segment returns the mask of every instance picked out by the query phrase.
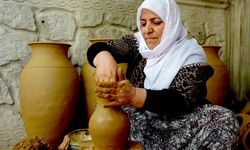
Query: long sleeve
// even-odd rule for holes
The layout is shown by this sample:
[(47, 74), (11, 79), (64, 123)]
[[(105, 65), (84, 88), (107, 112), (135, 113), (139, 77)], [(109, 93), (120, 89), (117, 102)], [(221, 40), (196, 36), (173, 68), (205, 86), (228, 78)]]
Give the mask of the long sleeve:
[(188, 105), (185, 101), (183, 96), (177, 91), (172, 89), (164, 89), (162, 90), (147, 90), (147, 95), (143, 109), (159, 114), (168, 114), (177, 113), (179, 114), (184, 112), (187, 111)]
[(104, 50), (108, 50), (111, 48), (106, 44), (108, 43), (102, 42), (97, 42), (99, 43), (92, 44), (88, 49), (87, 54), (87, 58), (90, 65), (94, 66), (93, 61), (96, 55), (100, 52)]
[[(126, 63), (131, 62), (131, 61), (134, 57), (134, 56), (137, 51), (137, 47), (132, 47), (136, 44), (134, 44), (136, 41), (134, 38), (133, 41), (127, 40), (132, 38), (127, 38), (132, 36), (131, 35), (127, 35), (129, 36), (125, 36), (120, 39), (116, 39), (105, 42), (101, 42), (95, 43), (90, 46), (87, 51), (87, 58), (90, 64), (93, 66), (93, 61), (95, 57), (99, 52), (104, 51), (109, 51), (116, 61), (118, 63)], [(129, 42), (133, 42), (133, 44), (131, 43)]]
[(210, 76), (211, 77), (213, 73), (213, 69), (208, 65), (194, 64), (196, 65), (189, 65), (184, 67), (180, 70), (175, 78), (172, 83), (169, 89), (157, 90), (147, 90), (147, 95), (145, 103), (143, 109), (156, 113), (160, 114), (169, 115), (177, 115), (190, 112), (194, 108), (209, 102), (206, 99), (206, 82)]

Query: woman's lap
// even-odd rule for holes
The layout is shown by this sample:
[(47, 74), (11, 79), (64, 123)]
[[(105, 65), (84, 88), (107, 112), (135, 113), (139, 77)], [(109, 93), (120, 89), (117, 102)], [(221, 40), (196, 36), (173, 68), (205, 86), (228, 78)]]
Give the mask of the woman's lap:
[(187, 115), (184, 115), (177, 119), (170, 119), (165, 118), (160, 120), (158, 117), (150, 116), (147, 113), (137, 112), (135, 110), (129, 111), (130, 116), (131, 120), (131, 136), (130, 136), (132, 140), (140, 141), (144, 148), (152, 150), (153, 149), (199, 149), (233, 149), (237, 146), (239, 138), (239, 125), (235, 116), (233, 112), (225, 108), (208, 104), (194, 110), (193, 112)]

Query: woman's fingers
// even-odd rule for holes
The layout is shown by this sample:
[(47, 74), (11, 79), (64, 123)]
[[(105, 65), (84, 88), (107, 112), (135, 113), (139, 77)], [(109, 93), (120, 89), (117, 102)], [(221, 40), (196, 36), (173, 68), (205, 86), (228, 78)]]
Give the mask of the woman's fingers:
[(116, 91), (114, 89), (108, 88), (97, 88), (96, 91), (96, 96), (100, 98), (103, 98), (108, 100), (110, 101), (103, 106), (105, 107), (109, 107), (122, 106), (120, 101), (117, 100), (117, 98)]
[(95, 91), (97, 93), (103, 93), (112, 94), (116, 93), (116, 88), (112, 86), (113, 87), (97, 87)]
[[(110, 101), (110, 104), (108, 103), (107, 107), (116, 106), (121, 106), (130, 104), (132, 100), (135, 95), (135, 89), (130, 83), (128, 80), (121, 80), (123, 81), (116, 82), (112, 83), (114, 82), (101, 83), (99, 84), (101, 85), (96, 88), (96, 95), (97, 97), (106, 99)], [(115, 101), (117, 102), (114, 102)]]
[(116, 101), (116, 96), (114, 94), (104, 93), (99, 92), (97, 93), (96, 94), (97, 97), (105, 99), (111, 102)]
[(105, 104), (104, 105), (105, 108), (112, 107), (122, 106), (121, 105), (119, 101), (111, 101), (113, 102), (109, 102)]
[(115, 82), (123, 80), (125, 80), (125, 76), (121, 67), (113, 67), (115, 68), (110, 69), (112, 68), (97, 68), (95, 71), (95, 80), (97, 85), (100, 86), (109, 86), (115, 84)]
[(116, 80), (116, 74), (111, 73), (107, 74), (102, 74), (98, 73), (100, 74), (96, 73), (95, 75), (95, 79), (97, 84), (102, 83), (115, 82)]
[(118, 79), (118, 81), (125, 80), (125, 76), (121, 67), (118, 67), (117, 73)]
[(106, 82), (96, 82), (97, 86), (98, 86), (97, 89), (100, 88), (116, 88), (117, 86), (117, 82), (113, 81), (110, 81)]
[(127, 80), (125, 80), (125, 76), (121, 67), (118, 67), (116, 76), (116, 80), (110, 80), (112, 79), (104, 80), (102, 79), (107, 79), (107, 77), (105, 78), (99, 78), (100, 80), (95, 83), (97, 83), (96, 94), (97, 97), (102, 98), (109, 100), (109, 102), (103, 106), (106, 107), (113, 107), (126, 105), (130, 103), (130, 94), (127, 93), (131, 87), (130, 82), (129, 84)]

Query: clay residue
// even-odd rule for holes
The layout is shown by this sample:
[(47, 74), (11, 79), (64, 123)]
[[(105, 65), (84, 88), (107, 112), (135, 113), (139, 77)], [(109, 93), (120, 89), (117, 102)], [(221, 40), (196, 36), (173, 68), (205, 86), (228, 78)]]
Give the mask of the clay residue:
[(44, 139), (39, 137), (34, 137), (36, 138), (27, 138), (17, 143), (13, 148), (13, 149), (17, 150), (15, 149), (22, 150), (52, 150), (52, 147), (47, 143), (46, 143)]

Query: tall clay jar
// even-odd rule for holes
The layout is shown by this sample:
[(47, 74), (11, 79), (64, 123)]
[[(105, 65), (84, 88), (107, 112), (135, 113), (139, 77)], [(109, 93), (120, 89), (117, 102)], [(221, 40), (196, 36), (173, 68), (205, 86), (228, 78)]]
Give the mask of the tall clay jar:
[(95, 68), (90, 65), (87, 61), (85, 61), (82, 66), (81, 73), (82, 79), (83, 95), (83, 99), (85, 108), (85, 112), (87, 120), (87, 122), (88, 122), (91, 116), (94, 111), (96, 102), (95, 91), (96, 86), (95, 83), (94, 74), (94, 70)]
[(34, 42), (29, 44), (32, 51), (32, 56), (30, 61), (25, 66), (20, 76), (20, 108), (25, 127), (28, 137), (35, 137), (33, 136), (43, 137), (55, 150), (62, 141), (66, 131), (74, 115), (79, 92), (79, 75), (67, 56), (68, 49), (71, 45), (64, 43), (40, 42)]
[(122, 108), (104, 108), (102, 104), (106, 104), (104, 99), (97, 98), (97, 101), (96, 108), (89, 121), (89, 128), (93, 141), (95, 150), (125, 150), (126, 146), (128, 142), (128, 138), (130, 129), (130, 123), (127, 114), (120, 109)]
[(214, 73), (212, 77), (207, 81), (207, 99), (211, 101), (214, 104), (218, 105), (222, 105), (225, 103), (229, 87), (229, 74), (226, 66), (220, 58), (219, 59), (218, 53), (221, 47), (219, 46), (208, 46), (204, 45), (202, 46), (206, 54), (208, 62), (213, 68), (214, 69)]

